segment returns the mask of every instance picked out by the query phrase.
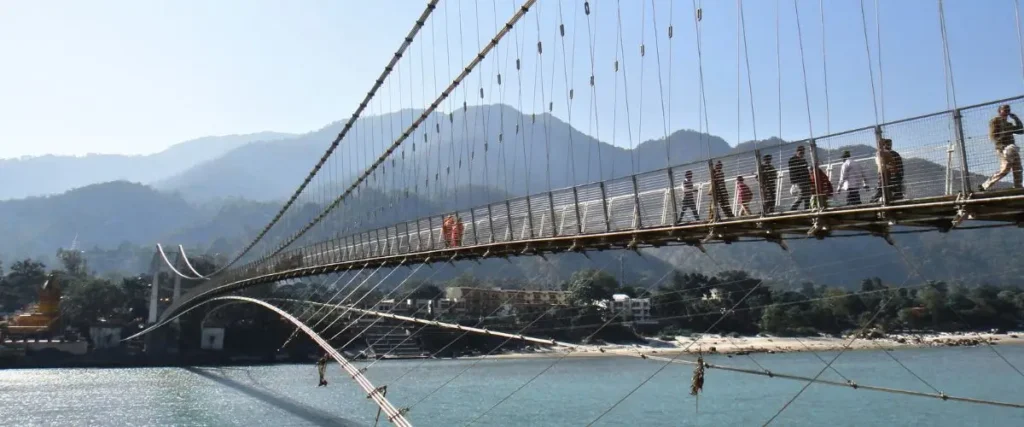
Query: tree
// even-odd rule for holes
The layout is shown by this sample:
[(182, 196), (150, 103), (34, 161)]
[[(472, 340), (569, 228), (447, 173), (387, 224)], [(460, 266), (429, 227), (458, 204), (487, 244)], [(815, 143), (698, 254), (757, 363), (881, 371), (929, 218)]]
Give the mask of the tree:
[(444, 297), (445, 291), (433, 283), (421, 283), (423, 282), (410, 286), (408, 282), (406, 283), (404, 292), (399, 294), (403, 300), (406, 299), (422, 299), (435, 300)]
[(452, 279), (448, 282), (447, 287), (459, 287), (478, 288), (482, 286), (482, 282), (474, 276), (468, 273), (464, 273)]
[(30, 259), (25, 259), (12, 264), (0, 290), (0, 306), (9, 311), (17, 310), (36, 300), (39, 288), (46, 280), (44, 264)]
[(81, 251), (75, 250), (66, 250), (61, 248), (57, 251), (56, 256), (67, 275), (76, 278), (83, 278), (89, 275), (89, 273), (86, 260)]
[(589, 269), (575, 272), (569, 279), (569, 304), (575, 306), (582, 306), (591, 304), (596, 301), (605, 300), (610, 299), (615, 291), (619, 289), (619, 284), (615, 277), (608, 273), (603, 271)]
[(123, 289), (119, 285), (103, 279), (88, 278), (74, 282), (69, 286), (61, 303), (61, 308), (66, 322), (82, 330), (87, 330), (94, 323), (105, 320), (110, 321), (121, 321), (130, 320), (131, 314), (126, 303), (127, 299)]

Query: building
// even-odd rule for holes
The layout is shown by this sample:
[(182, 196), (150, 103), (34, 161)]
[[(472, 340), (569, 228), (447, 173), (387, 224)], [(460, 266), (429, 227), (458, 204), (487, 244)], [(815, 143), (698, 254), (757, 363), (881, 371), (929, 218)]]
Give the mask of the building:
[(632, 298), (624, 294), (614, 294), (611, 299), (600, 304), (608, 310), (608, 316), (617, 316), (622, 318), (626, 321), (645, 323), (651, 321), (651, 302), (649, 298)]
[(721, 289), (717, 288), (711, 288), (708, 294), (702, 295), (702, 300), (707, 301), (716, 301), (721, 299), (722, 293)]
[(376, 304), (371, 310), (382, 312), (391, 312), (395, 307), (395, 299), (383, 299)]
[(494, 312), (502, 305), (508, 304), (518, 308), (561, 306), (568, 305), (568, 292), (564, 291), (544, 290), (505, 290), (498, 288), (490, 288), (448, 287), (446, 291), (446, 306), (453, 307), (463, 307), (466, 312), (472, 314), (488, 314)]
[(101, 325), (90, 326), (89, 335), (92, 342), (93, 349), (114, 348), (120, 346), (122, 327), (118, 325), (99, 324)]

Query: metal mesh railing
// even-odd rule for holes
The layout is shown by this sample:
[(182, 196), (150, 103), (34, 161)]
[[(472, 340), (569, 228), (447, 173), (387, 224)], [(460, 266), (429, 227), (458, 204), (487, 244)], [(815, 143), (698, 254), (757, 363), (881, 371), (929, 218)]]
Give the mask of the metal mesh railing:
[[(834, 190), (826, 209), (845, 210), (857, 198), (863, 206), (881, 203), (876, 137), (889, 139), (903, 166), (886, 176), (891, 193), (890, 203), (954, 196), (971, 191), (999, 169), (1000, 162), (988, 134), (988, 125), (1003, 102), (1024, 111), (1024, 98), (1014, 98), (821, 137), (814, 140), (759, 147), (756, 151), (741, 152), (621, 178), (517, 198), (460, 211), (413, 220), (290, 249), (269, 258), (262, 258), (228, 271), (222, 278), (203, 287), (210, 288), (254, 276), (333, 263), (353, 262), (460, 247), (644, 229), (711, 221), (726, 222), (733, 219), (720, 212), (714, 220), (708, 215), (714, 203), (738, 217), (774, 215), (808, 210), (808, 203), (797, 203), (808, 186), (806, 178), (793, 178), (803, 164), (798, 160), (790, 164), (799, 146), (804, 148), (803, 160), (812, 168), (815, 160)], [(841, 180), (846, 150), (854, 168), (848, 170), (846, 189)], [(724, 185), (712, 185), (712, 169), (721, 164)], [(452, 216), (463, 226), (456, 236), (444, 220)], [(991, 188), (998, 189), (1013, 186), (1009, 176)], [(858, 198), (847, 196), (856, 190)], [(739, 191), (745, 185), (750, 191)]]

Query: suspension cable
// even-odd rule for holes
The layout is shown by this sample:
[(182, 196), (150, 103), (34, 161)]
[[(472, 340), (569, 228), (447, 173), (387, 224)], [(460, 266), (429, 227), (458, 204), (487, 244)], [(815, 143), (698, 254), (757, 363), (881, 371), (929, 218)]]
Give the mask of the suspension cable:
[(953, 76), (952, 62), (949, 49), (944, 9), (943, 0), (937, 0), (939, 12), (939, 17), (941, 36), (945, 63), (945, 67), (947, 71), (947, 82), (949, 90), (949, 96), (951, 96), (953, 110), (957, 106), (954, 74)]
[(1022, 79), (1024, 79), (1024, 40), (1022, 40), (1021, 27), (1021, 21), (1019, 0), (1013, 0), (1014, 4), (1016, 31), (1020, 53), (1021, 64), (1022, 72)]
[[(831, 120), (829, 95), (828, 88), (827, 60), (826, 47), (827, 43), (824, 7), (824, 0), (819, 0), (820, 20), (822, 32), (822, 53), (823, 77), (826, 119), (826, 135), (831, 135), (830, 119)], [(829, 152), (831, 156), (831, 150)]]
[(524, 3), (506, 24), (474, 58), (429, 107), (404, 131), (402, 135), (393, 142), (356, 180), (352, 185), (330, 203), (315, 219), (305, 226), (297, 233), (288, 239), (268, 256), (273, 256), (278, 254), (310, 229), (326, 216), (326, 214), (338, 206), (344, 200), (380, 166), (437, 108), (459, 85), (475, 68), (509, 31), (529, 10), (536, 0), (525, 0)]
[(302, 193), (353, 126), (377, 91), (382, 85), (404, 53), (434, 10), (439, 0), (430, 0), (399, 48), (353, 114), (346, 123), (343, 129), (334, 140), (321, 158), (285, 204), (274, 217), (252, 241), (233, 259), (216, 271), (207, 276), (212, 276), (228, 268), (248, 253), (269, 231), (281, 218)]
[(886, 305), (891, 299), (891, 298), (884, 301), (872, 317), (863, 325), (858, 333), (854, 335), (832, 359), (825, 367), (821, 368), (817, 374), (809, 381), (791, 398), (768, 420), (762, 426), (768, 426), (780, 415), (799, 397), (803, 394), (810, 385), (817, 381), (820, 376), (844, 353), (848, 350), (853, 343), (874, 321), (883, 310)]
[(809, 137), (813, 139), (814, 135), (811, 115), (811, 111), (809, 97), (809, 89), (808, 84), (804, 51), (802, 40), (802, 31), (799, 16), (799, 12), (797, 0), (793, 0), (794, 9), (798, 34), (798, 41), (800, 52), (803, 81), (805, 96), (805, 104), (807, 112), (809, 131)]
[(751, 123), (754, 145), (755, 150), (757, 149), (758, 139), (756, 126), (754, 100), (752, 88), (752, 80), (748, 46), (747, 41), (747, 37), (745, 23), (745, 17), (742, 0), (737, 0), (742, 33), (743, 41), (743, 49), (746, 67), (748, 90), (748, 95), (750, 103)]
[(875, 120), (875, 124), (878, 125), (881, 123), (879, 118), (878, 101), (875, 87), (874, 70), (872, 63), (872, 59), (870, 45), (868, 38), (866, 18), (866, 14), (864, 6), (864, 0), (860, 0), (860, 4), (861, 16), (865, 47), (867, 56), (867, 63), (869, 71), (869, 75)]
[(881, 32), (880, 9), (880, 4), (879, 0), (875, 0), (875, 15), (876, 39), (878, 46), (877, 56), (879, 76), (879, 102), (881, 117), (881, 121), (885, 123), (884, 81), (884, 73), (882, 63), (882, 43)]

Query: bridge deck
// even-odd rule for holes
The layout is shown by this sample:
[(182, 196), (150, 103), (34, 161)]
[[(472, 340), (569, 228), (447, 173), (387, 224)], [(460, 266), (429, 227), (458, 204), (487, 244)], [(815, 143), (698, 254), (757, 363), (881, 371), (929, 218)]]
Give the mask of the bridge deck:
[[(166, 312), (165, 317), (184, 302), (260, 283), (358, 268), (538, 253), (684, 244), (696, 245), (705, 240), (733, 241), (743, 239), (777, 240), (793, 234), (827, 237), (833, 230), (853, 230), (884, 234), (891, 224), (930, 227), (946, 230), (963, 219), (1018, 222), (1024, 209), (1024, 191), (1003, 183), (990, 192), (976, 193), (970, 191), (998, 169), (998, 161), (988, 134), (988, 120), (995, 115), (997, 103), (1009, 103), (1024, 110), (1024, 96), (971, 107), (938, 113), (809, 140), (773, 146), (616, 179), (516, 198), (462, 211), (431, 216), (291, 249), (231, 270), (197, 288)], [(851, 158), (866, 174), (871, 191), (859, 191), (864, 204), (847, 204), (846, 191), (833, 197), (825, 209), (790, 208), (799, 196), (791, 193), (792, 181), (784, 159), (790, 159), (797, 146), (805, 146), (808, 164), (818, 164), (838, 190), (842, 149), (851, 150)], [(903, 198), (887, 203), (869, 203), (878, 183), (874, 148), (877, 134), (893, 140), (893, 149), (903, 157)], [(739, 202), (734, 186), (740, 176), (754, 193), (747, 214), (730, 218), (709, 215), (717, 199), (738, 214)], [(446, 244), (441, 227), (445, 217), (455, 214), (465, 226), (461, 243)], [(692, 219), (692, 209), (685, 209), (684, 175), (692, 173), (694, 208), (701, 214), (701, 220)], [(722, 162), (726, 188), (714, 192), (711, 180), (713, 164)], [(766, 173), (760, 159), (770, 153), (775, 174)], [(772, 189), (765, 177), (774, 174), (777, 184)]]

